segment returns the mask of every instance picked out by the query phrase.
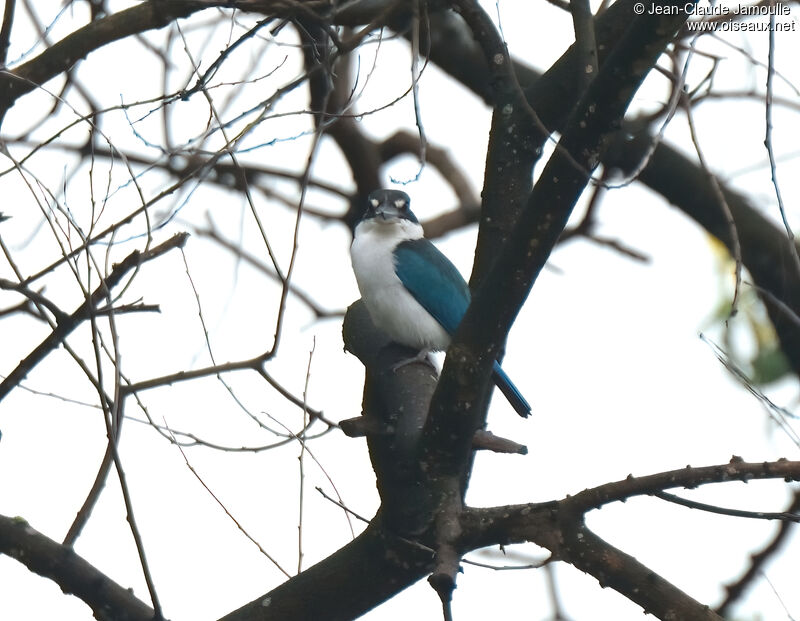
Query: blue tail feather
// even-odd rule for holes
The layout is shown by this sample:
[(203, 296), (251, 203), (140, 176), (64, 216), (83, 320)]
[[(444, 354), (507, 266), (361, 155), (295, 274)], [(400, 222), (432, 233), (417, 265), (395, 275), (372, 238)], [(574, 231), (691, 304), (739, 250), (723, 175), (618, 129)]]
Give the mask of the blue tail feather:
[(529, 416), (531, 412), (531, 407), (507, 375), (502, 369), (497, 361), (495, 361), (492, 375), (494, 383), (503, 394), (517, 413), (523, 417)]

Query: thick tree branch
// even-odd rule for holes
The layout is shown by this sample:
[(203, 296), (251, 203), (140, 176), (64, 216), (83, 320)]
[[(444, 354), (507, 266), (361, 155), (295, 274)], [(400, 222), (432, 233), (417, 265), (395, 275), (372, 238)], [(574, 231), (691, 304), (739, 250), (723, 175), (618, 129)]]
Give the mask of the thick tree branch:
[[(428, 422), (432, 434), (426, 436), (427, 445), (436, 457), (432, 460), (445, 472), (451, 472), (468, 459), (472, 435), (480, 426), (484, 414), (473, 405), (467, 412), (451, 405), (456, 394), (463, 404), (481, 404), (481, 390), (485, 390), (492, 364), (518, 311), (561, 234), (574, 205), (587, 183), (589, 173), (598, 163), (602, 144), (619, 126), (629, 102), (637, 88), (686, 17), (682, 12), (678, 15), (643, 15), (630, 20), (630, 26), (613, 50), (581, 99), (563, 130), (559, 145), (541, 175), (508, 241), (474, 296), (449, 351)], [(487, 179), (499, 173), (498, 168), (487, 167)], [(673, 1), (672, 6), (683, 7), (683, 3)], [(487, 180), (487, 186), (496, 184)]]
[(354, 540), (329, 557), (299, 574), (268, 593), (223, 617), (221, 621), (300, 621), (318, 619), (329, 621), (349, 621), (362, 615), (421, 578), (429, 571), (431, 553), (423, 547), (389, 534), (381, 523), (380, 517), (376, 517), (368, 528)]
[(10, 42), (10, 37), (14, 16), (16, 0), (6, 0), (3, 15), (2, 25), (0, 28), (0, 67), (5, 67), (7, 60), (7, 55)]
[(703, 485), (736, 481), (746, 482), (754, 480), (783, 479), (787, 481), (800, 481), (800, 461), (779, 460), (772, 462), (746, 462), (734, 457), (729, 463), (703, 467), (688, 467), (640, 477), (629, 476), (625, 479), (600, 485), (569, 496), (562, 500), (487, 508), (468, 508), (463, 514), (463, 533), (462, 546), (467, 549), (475, 549), (492, 545), (533, 541), (555, 552), (555, 542), (547, 543), (544, 537), (537, 535), (537, 539), (527, 538), (539, 529), (546, 533), (560, 509), (566, 508), (571, 515), (580, 516), (613, 502), (621, 502), (637, 496), (649, 496), (664, 490), (678, 488), (695, 488)]
[(491, 545), (531, 542), (550, 550), (554, 558), (567, 562), (595, 577), (601, 585), (613, 588), (660, 619), (709, 620), (721, 619), (706, 606), (699, 603), (633, 558), (604, 541), (588, 529), (583, 522), (586, 513), (610, 502), (619, 501), (638, 495), (646, 495), (676, 487), (694, 488), (704, 484), (779, 478), (796, 481), (800, 479), (800, 462), (784, 460), (761, 463), (746, 463), (735, 457), (729, 464), (697, 468), (687, 468), (641, 477), (632, 477), (586, 490), (563, 500), (501, 507), (466, 509), (462, 516), (461, 550), (466, 551)]
[(790, 481), (800, 480), (800, 462), (782, 459), (775, 462), (752, 463), (744, 462), (740, 457), (733, 457), (728, 464), (704, 467), (689, 467), (642, 477), (634, 477), (630, 476), (626, 479), (583, 491), (571, 497), (570, 502), (575, 509), (584, 512), (598, 508), (610, 502), (621, 501), (639, 495), (648, 495), (655, 492), (677, 487), (691, 488), (710, 483), (736, 481), (747, 482), (751, 480), (781, 478)]
[(720, 617), (706, 605), (700, 603), (638, 561), (633, 557), (603, 540), (581, 523), (573, 527), (569, 524), (560, 531), (565, 535), (560, 550), (561, 558), (597, 579), (601, 587), (609, 587), (621, 593), (643, 608), (644, 613), (651, 614), (662, 620), (701, 621), (723, 621)]
[(391, 342), (384, 333), (375, 327), (365, 306), (360, 301), (353, 304), (345, 315), (343, 334), (346, 349), (358, 357), (364, 365), (366, 371), (363, 404), (363, 415), (372, 465), (376, 474), (378, 491), (381, 497), (383, 520), (394, 532), (407, 536), (418, 536), (430, 529), (434, 519), (434, 513), (430, 504), (431, 490), (435, 485), (421, 467), (418, 456), (419, 443), (432, 396), (436, 386), (436, 372), (425, 362), (407, 364), (395, 370), (396, 364), (413, 356), (416, 352)]
[(134, 596), (132, 590), (123, 587), (116, 583), (74, 552), (71, 547), (61, 545), (35, 530), (23, 519), (0, 516), (0, 551), (23, 564), (31, 571), (43, 577), (51, 579), (66, 593), (74, 595), (82, 600), (91, 608), (96, 619), (103, 621), (153, 621), (154, 610)]

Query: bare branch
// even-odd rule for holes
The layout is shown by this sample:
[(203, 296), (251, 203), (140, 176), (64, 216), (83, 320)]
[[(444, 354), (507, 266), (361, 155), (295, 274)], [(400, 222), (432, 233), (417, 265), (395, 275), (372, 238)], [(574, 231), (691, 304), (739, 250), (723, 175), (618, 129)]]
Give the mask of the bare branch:
[(78, 325), (90, 317), (98, 305), (106, 296), (107, 292), (115, 287), (130, 270), (137, 268), (142, 264), (158, 257), (172, 249), (183, 246), (187, 239), (187, 234), (180, 233), (159, 245), (144, 252), (135, 251), (114, 267), (112, 271), (108, 276), (82, 304), (66, 319), (58, 323), (53, 331), (27, 356), (16, 367), (0, 384), (0, 401), (4, 398), (38, 363), (52, 351), (57, 348)]
[(775, 520), (786, 522), (800, 522), (800, 514), (789, 512), (762, 512), (741, 510), (721, 507), (684, 498), (664, 492), (658, 492), (653, 494), (656, 497), (666, 501), (693, 509), (734, 517), (739, 517), (752, 519)]
[(691, 488), (710, 483), (737, 481), (747, 482), (751, 480), (780, 478), (788, 481), (800, 479), (800, 462), (782, 459), (774, 462), (751, 463), (745, 462), (735, 455), (728, 464), (703, 467), (690, 467), (642, 477), (634, 477), (582, 491), (571, 498), (571, 503), (574, 508), (583, 512), (598, 508), (611, 502), (620, 501), (639, 495), (647, 495), (667, 489), (679, 487)]
[[(760, 576), (766, 563), (771, 559), (775, 557), (776, 553), (784, 547), (789, 537), (795, 530), (793, 522), (784, 521), (771, 541), (759, 552), (752, 555), (750, 565), (743, 575), (735, 582), (726, 586), (726, 596), (722, 603), (716, 607), (716, 611), (719, 615), (728, 618), (731, 609), (743, 596), (748, 589)], [(795, 491), (793, 499), (785, 512), (795, 514), (800, 510), (800, 491)]]
[(0, 27), (0, 67), (6, 67), (8, 50), (10, 43), (10, 38), (16, 4), (16, 0), (6, 0), (4, 9), (2, 27)]
[(53, 580), (66, 593), (75, 595), (91, 608), (96, 619), (103, 621), (153, 621), (154, 610), (135, 597), (131, 589), (120, 586), (73, 551), (71, 547), (61, 545), (35, 530), (23, 519), (0, 516), (0, 551), (23, 564), (34, 573)]
[(213, 5), (199, 0), (176, 0), (167, 3), (145, 2), (90, 23), (48, 48), (38, 56), (13, 70), (0, 72), (0, 120), (19, 97), (29, 92), (41, 84), (71, 68), (77, 61), (84, 58), (90, 53), (114, 41), (152, 29), (164, 27), (179, 17), (186, 17), (192, 13)]

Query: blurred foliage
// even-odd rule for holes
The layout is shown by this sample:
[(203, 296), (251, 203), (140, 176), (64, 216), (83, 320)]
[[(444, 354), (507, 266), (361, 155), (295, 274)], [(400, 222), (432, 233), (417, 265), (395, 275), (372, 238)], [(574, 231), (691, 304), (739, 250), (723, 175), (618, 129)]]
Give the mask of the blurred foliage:
[(754, 385), (763, 386), (776, 382), (792, 374), (788, 360), (782, 351), (766, 309), (755, 288), (748, 284), (746, 272), (742, 276), (742, 280), (736, 305), (736, 314), (731, 318), (731, 307), (734, 295), (736, 262), (724, 245), (715, 238), (709, 236), (709, 243), (716, 259), (719, 288), (717, 305), (708, 321), (707, 326), (717, 329), (721, 332), (721, 345), (730, 358), (747, 376)]

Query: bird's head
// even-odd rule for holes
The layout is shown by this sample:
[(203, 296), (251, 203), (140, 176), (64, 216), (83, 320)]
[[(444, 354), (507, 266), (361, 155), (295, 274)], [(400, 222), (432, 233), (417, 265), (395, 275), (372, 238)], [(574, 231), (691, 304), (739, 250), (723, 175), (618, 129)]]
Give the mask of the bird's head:
[(410, 209), (410, 199), (408, 195), (402, 191), (389, 189), (379, 189), (370, 194), (367, 201), (367, 207), (362, 220), (375, 220), (379, 222), (383, 221), (389, 223), (398, 222), (406, 219), (418, 225), (418, 220)]

